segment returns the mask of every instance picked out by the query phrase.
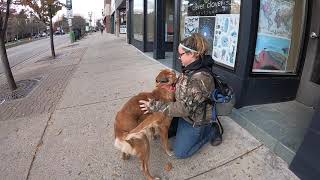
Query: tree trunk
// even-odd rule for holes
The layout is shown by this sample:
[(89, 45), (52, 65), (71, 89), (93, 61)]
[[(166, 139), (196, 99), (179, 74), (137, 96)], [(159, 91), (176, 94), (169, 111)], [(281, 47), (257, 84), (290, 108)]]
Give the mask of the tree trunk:
[(13, 76), (12, 73), (8, 59), (6, 50), (5, 45), (4, 39), (3, 37), (5, 36), (0, 35), (0, 56), (4, 66), (4, 71), (7, 78), (8, 83), (10, 88), (12, 91), (16, 89), (17, 89), (17, 87)]
[(50, 4), (49, 6), (49, 12), (50, 26), (49, 24), (50, 28), (50, 41), (51, 47), (52, 57), (55, 58), (55, 52), (54, 45), (53, 36), (53, 32), (52, 17), (52, 9)]
[(17, 89), (17, 87), (14, 79), (12, 73), (8, 59), (4, 40), (7, 28), (8, 23), (9, 13), (10, 8), (11, 0), (7, 0), (6, 8), (6, 12), (3, 17), (3, 14), (1, 14), (0, 25), (0, 57), (3, 63), (4, 67), (4, 71), (8, 81), (9, 87), (12, 91), (16, 89)]

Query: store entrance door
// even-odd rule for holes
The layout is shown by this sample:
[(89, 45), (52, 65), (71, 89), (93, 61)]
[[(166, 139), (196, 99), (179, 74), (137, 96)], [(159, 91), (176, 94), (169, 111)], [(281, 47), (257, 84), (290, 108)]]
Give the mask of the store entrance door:
[(308, 106), (316, 107), (320, 99), (320, 22), (317, 17), (320, 17), (320, 0), (312, 0), (312, 10), (310, 18), (311, 18), (311, 25), (309, 33), (309, 38), (307, 46), (306, 58), (305, 61), (302, 75), (296, 99), (300, 102)]

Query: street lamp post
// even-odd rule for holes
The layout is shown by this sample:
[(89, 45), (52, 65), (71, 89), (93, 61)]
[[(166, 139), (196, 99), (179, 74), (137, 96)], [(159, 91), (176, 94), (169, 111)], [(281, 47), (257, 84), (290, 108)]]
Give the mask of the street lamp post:
[(93, 30), (92, 29), (92, 24), (91, 26), (92, 18), (92, 12), (88, 12), (89, 20), (89, 31)]
[(67, 13), (68, 19), (69, 30), (70, 40), (72, 44), (75, 40), (75, 36), (73, 31), (72, 30), (72, 20), (73, 16), (72, 7), (72, 0), (66, 0), (66, 2)]

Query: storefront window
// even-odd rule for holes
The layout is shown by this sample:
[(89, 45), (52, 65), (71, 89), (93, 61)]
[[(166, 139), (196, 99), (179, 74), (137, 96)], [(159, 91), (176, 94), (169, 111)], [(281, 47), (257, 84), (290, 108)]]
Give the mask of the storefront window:
[(209, 53), (217, 63), (234, 69), (236, 58), (237, 47), (238, 39), (239, 23), (240, 15), (240, 8), (241, 0), (181, 0), (181, 22), (180, 26), (181, 38), (182, 39), (189, 36), (193, 33), (200, 33), (206, 38), (209, 43)]
[(165, 15), (165, 41), (168, 42), (173, 42), (173, 24), (174, 14), (173, 16), (174, 10), (174, 1), (172, 0), (166, 0), (165, 2), (166, 6)]
[(259, 22), (258, 29), (254, 62), (252, 72), (277, 73), (295, 73), (300, 52), (304, 22), (305, 8), (305, 0), (260, 0)]
[(143, 26), (144, 28), (143, 19), (143, 4), (144, 0), (134, 0), (133, 3), (133, 13), (132, 17), (133, 23), (133, 35), (134, 39), (141, 41), (143, 41)]
[(119, 15), (120, 13), (120, 33), (122, 34), (126, 34), (127, 32), (126, 16), (126, 9), (121, 9)]
[(148, 0), (147, 5), (147, 39), (149, 42), (153, 42), (154, 40), (154, 29), (155, 21), (154, 23), (155, 15), (155, 8), (154, 10), (155, 3), (154, 5), (155, 1), (156, 0)]

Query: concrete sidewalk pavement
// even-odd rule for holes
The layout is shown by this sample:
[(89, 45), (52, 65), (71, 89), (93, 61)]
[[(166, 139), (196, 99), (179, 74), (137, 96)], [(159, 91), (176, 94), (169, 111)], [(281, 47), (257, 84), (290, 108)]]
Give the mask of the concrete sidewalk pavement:
[[(109, 34), (94, 33), (85, 40), (79, 43), (79, 47), (87, 48), (83, 56), (77, 65), (55, 110), (50, 114), (43, 114), (13, 121), (1, 123), (0, 130), (0, 147), (6, 146), (1, 153), (1, 164), (0, 175), (1, 179), (145, 179), (140, 169), (140, 163), (136, 157), (126, 161), (120, 159), (121, 155), (119, 151), (114, 148), (113, 124), (116, 113), (130, 97), (142, 91), (152, 91), (154, 84), (154, 79), (160, 70), (166, 68), (160, 63), (145, 56), (135, 48), (127, 43), (122, 39)], [(277, 157), (245, 130), (228, 117), (223, 117), (222, 121), (225, 131), (223, 143), (217, 147), (206, 145), (195, 155), (188, 159), (180, 160), (167, 156), (161, 147), (159, 140), (151, 142), (150, 170), (152, 175), (159, 176), (163, 179), (298, 179), (287, 167), (284, 161)], [(168, 162), (172, 163), (173, 169), (168, 172), (163, 168)], [(25, 141), (20, 144), (15, 143), (16, 138), (20, 138), (18, 142)], [(26, 149), (22, 154), (18, 149)], [(6, 154), (13, 157), (6, 159)]]

